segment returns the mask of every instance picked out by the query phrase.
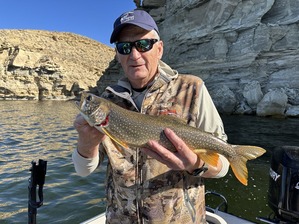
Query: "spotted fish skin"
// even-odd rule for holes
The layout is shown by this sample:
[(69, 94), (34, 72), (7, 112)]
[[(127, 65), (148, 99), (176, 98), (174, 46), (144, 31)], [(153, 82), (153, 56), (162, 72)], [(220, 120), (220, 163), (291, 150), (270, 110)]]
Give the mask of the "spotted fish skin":
[(232, 145), (208, 133), (202, 132), (197, 128), (186, 125), (180, 119), (170, 116), (163, 115), (155, 116), (143, 114), (127, 110), (105, 99), (89, 93), (83, 93), (79, 104), (77, 105), (81, 113), (90, 125), (93, 126), (108, 136), (119, 145), (125, 148), (138, 147), (147, 147), (148, 140), (155, 140), (168, 149), (172, 151), (176, 151), (175, 147), (171, 143), (164, 134), (163, 130), (166, 128), (172, 129), (186, 144), (195, 153), (208, 164), (212, 166), (216, 166), (218, 161), (219, 153), (227, 158), (236, 177), (242, 184), (247, 185), (248, 173), (246, 165), (247, 160), (255, 159), (266, 152), (264, 149), (256, 146), (250, 146)]

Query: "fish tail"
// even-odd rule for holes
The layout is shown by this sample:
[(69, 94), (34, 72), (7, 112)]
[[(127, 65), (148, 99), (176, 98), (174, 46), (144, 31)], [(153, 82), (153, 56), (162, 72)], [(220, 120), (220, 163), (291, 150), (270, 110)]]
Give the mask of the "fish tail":
[(237, 157), (230, 160), (230, 164), (234, 174), (239, 181), (246, 186), (247, 186), (248, 182), (248, 170), (246, 166), (247, 161), (250, 160), (254, 159), (262, 155), (266, 152), (266, 150), (260, 147), (254, 146), (249, 146), (233, 145), (232, 147), (234, 148), (238, 156)]

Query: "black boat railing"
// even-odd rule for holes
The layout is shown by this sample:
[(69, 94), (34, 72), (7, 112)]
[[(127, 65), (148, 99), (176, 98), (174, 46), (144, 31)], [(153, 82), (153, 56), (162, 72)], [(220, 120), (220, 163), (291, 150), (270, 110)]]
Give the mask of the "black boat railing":
[[(31, 175), (29, 179), (28, 192), (28, 224), (36, 224), (37, 222), (36, 218), (37, 214), (37, 208), (41, 207), (43, 204), (43, 186), (45, 182), (46, 171), (47, 167), (47, 161), (41, 160), (41, 158), (38, 162), (38, 164), (34, 161), (31, 162), (32, 165), (30, 169), (31, 173)], [(38, 190), (37, 188), (38, 185)]]

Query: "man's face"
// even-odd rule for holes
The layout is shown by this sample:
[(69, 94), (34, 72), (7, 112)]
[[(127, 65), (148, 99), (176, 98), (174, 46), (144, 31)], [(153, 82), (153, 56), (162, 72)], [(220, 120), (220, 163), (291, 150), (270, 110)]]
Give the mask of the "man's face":
[[(121, 54), (117, 51), (117, 59), (121, 64), (124, 71), (131, 84), (135, 88), (142, 88), (146, 86), (150, 82), (153, 80), (157, 72), (159, 60), (162, 58), (163, 50), (163, 41), (159, 41), (154, 44), (153, 45), (152, 49), (146, 52), (141, 52), (137, 51), (135, 47), (133, 47), (130, 54), (126, 55)], [(142, 39), (157, 39), (157, 36), (154, 31), (147, 31), (136, 26), (130, 26), (123, 28), (119, 36), (118, 42), (133, 42)]]

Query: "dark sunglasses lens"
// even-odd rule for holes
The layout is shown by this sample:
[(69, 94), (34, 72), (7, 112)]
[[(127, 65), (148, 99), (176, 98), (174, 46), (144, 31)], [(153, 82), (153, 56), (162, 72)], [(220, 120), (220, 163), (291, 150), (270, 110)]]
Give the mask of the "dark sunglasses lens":
[(144, 52), (148, 51), (152, 49), (153, 45), (151, 41), (152, 40), (146, 39), (142, 39), (144, 40), (139, 40), (135, 42), (135, 46), (138, 51), (140, 52)]
[(117, 50), (120, 54), (127, 55), (131, 53), (133, 45), (137, 50), (137, 51), (142, 52), (146, 52), (152, 49), (154, 43), (158, 42), (157, 41), (156, 39), (141, 39), (143, 40), (138, 40), (134, 42), (122, 42), (116, 43), (116, 46)]
[(123, 42), (125, 43), (117, 43), (116, 45), (117, 51), (121, 54), (122, 54), (126, 55), (131, 53), (131, 49), (132, 49), (131, 43), (127, 42), (128, 43)]

